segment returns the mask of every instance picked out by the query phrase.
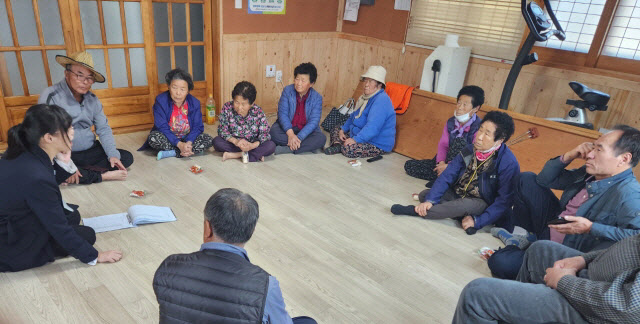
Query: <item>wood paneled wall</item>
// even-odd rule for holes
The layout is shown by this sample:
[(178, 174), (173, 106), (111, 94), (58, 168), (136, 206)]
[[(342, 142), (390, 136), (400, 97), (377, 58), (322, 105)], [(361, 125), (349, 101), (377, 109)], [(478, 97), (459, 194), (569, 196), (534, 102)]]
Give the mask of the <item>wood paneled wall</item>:
[[(333, 104), (336, 90), (335, 77), (336, 64), (342, 59), (335, 54), (337, 40), (334, 32), (319, 33), (256, 34), (236, 35), (224, 35), (222, 48), (223, 52), (223, 86), (221, 102), (226, 102), (232, 99), (231, 93), (236, 83), (246, 80), (254, 84), (257, 89), (257, 96), (256, 103), (268, 113), (277, 111), (277, 104), (283, 88), (283, 84), (276, 84), (275, 78), (265, 78), (266, 65), (275, 64), (277, 69), (283, 71), (283, 83), (285, 87), (293, 82), (293, 69), (302, 62), (312, 62), (318, 70), (318, 77), (314, 88), (324, 95), (325, 105)], [(358, 83), (355, 79), (353, 84)]]
[[(283, 69), (285, 86), (293, 81), (293, 68), (301, 62), (312, 61), (320, 71), (315, 89), (324, 95), (325, 106), (337, 106), (351, 96), (357, 85), (359, 76), (370, 65), (383, 65), (387, 70), (387, 81), (419, 86), (424, 60), (432, 51), (408, 46), (404, 51), (401, 43), (380, 40), (373, 38), (338, 32), (324, 33), (304, 33), (223, 35), (224, 75), (223, 94), (229, 97), (222, 100), (230, 100), (230, 93), (236, 82), (246, 79), (254, 83), (259, 91), (257, 103), (270, 112), (275, 112), (282, 87), (276, 84), (274, 78), (265, 78), (265, 65), (276, 64), (278, 70)], [(567, 84), (571, 81), (579, 81), (590, 87), (609, 93), (611, 97), (608, 112), (587, 113), (596, 127), (610, 127), (620, 122), (640, 128), (640, 76), (614, 72), (603, 73), (588, 69), (573, 70), (551, 67), (537, 66), (533, 64), (523, 68), (513, 93), (509, 110), (539, 117), (563, 117), (568, 110), (565, 99), (578, 99)], [(486, 105), (498, 106), (505, 79), (512, 65), (475, 58), (471, 58), (465, 84), (478, 84), (486, 91)]]

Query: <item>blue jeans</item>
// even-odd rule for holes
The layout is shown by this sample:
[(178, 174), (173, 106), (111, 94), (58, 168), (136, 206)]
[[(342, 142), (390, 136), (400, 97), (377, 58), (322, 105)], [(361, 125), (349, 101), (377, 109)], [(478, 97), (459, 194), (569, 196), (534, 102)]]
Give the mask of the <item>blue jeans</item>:
[[(525, 254), (524, 262), (516, 281), (491, 278), (482, 278), (474, 280), (464, 288), (459, 299), (452, 323), (469, 324), (480, 323), (484, 324), (493, 323), (587, 323), (578, 312), (559, 292), (546, 286), (543, 279), (546, 269), (552, 266), (555, 261), (583, 254), (581, 252), (551, 241), (539, 241), (532, 244)], [(586, 269), (580, 272), (581, 277), (586, 276)]]
[[(536, 181), (536, 174), (529, 172), (522, 172), (518, 178), (514, 198), (513, 215), (514, 225), (519, 226), (530, 232), (534, 232), (539, 240), (548, 240), (550, 237), (549, 229), (547, 225), (548, 221), (556, 217), (562, 212), (558, 198), (553, 193), (550, 189), (540, 186)], [(522, 264), (525, 252), (513, 246), (502, 249), (493, 254), (488, 261), (489, 268), (494, 276), (504, 279), (515, 279)]]

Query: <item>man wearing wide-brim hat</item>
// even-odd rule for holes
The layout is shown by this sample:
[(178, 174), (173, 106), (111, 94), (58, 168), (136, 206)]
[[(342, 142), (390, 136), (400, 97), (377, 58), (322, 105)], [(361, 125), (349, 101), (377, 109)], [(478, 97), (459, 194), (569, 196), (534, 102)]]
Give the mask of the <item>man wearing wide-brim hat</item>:
[[(126, 150), (116, 149), (115, 139), (99, 100), (90, 90), (94, 82), (102, 83), (106, 80), (103, 75), (95, 70), (92, 56), (85, 51), (81, 51), (68, 56), (56, 55), (56, 61), (65, 68), (65, 78), (56, 84), (45, 89), (39, 97), (38, 103), (55, 104), (65, 109), (72, 116), (72, 125), (75, 131), (73, 142), (71, 158), (78, 168), (77, 172), (66, 179), (66, 183), (78, 183), (87, 184), (99, 182), (103, 180), (125, 180), (127, 176), (127, 169), (133, 162), (133, 155)], [(99, 142), (91, 128), (95, 125), (95, 132), (99, 137)]]

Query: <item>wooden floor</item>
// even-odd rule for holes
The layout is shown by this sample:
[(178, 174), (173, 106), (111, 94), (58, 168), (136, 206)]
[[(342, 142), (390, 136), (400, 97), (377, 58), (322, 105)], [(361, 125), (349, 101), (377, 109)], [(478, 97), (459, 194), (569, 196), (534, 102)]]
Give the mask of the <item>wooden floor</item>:
[[(251, 194), (260, 204), (260, 217), (254, 236), (246, 247), (252, 261), (279, 279), (290, 316), (308, 315), (324, 323), (450, 323), (461, 289), (472, 279), (489, 275), (486, 263), (474, 253), (481, 246), (497, 247), (500, 242), (485, 231), (469, 237), (451, 220), (431, 221), (410, 217), (392, 217), (389, 208), (394, 203), (411, 204), (411, 193), (422, 190), (424, 181), (406, 176), (403, 167), (406, 157), (394, 153), (377, 162), (353, 168), (342, 155), (282, 155), (268, 158), (265, 163), (242, 164), (239, 160), (221, 162), (221, 154), (216, 152), (188, 159), (169, 158), (158, 162), (151, 152), (135, 152), (145, 139), (147, 131), (115, 136), (119, 147), (132, 151), (135, 159), (127, 181), (78, 186), (63, 187), (62, 192), (66, 201), (79, 205), (83, 218), (126, 211), (133, 204), (171, 206), (179, 221), (98, 234), (96, 248), (100, 250), (121, 249), (125, 255), (117, 264), (101, 264), (91, 267), (69, 257), (39, 268), (16, 273), (0, 273), (0, 323), (153, 323), (158, 321), (158, 307), (152, 287), (153, 274), (163, 259), (170, 254), (196, 251), (202, 242), (203, 210), (206, 200), (219, 188), (234, 187)], [(145, 189), (149, 195), (141, 200), (127, 196), (134, 189)], [(202, 165), (204, 172), (196, 176), (187, 170), (193, 164)], [(207, 126), (206, 131), (215, 135), (215, 127)]]

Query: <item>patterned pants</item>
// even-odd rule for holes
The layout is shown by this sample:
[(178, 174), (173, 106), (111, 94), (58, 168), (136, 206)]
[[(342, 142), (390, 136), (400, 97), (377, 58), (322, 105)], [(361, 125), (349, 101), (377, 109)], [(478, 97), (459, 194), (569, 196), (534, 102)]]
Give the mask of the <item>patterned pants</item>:
[[(339, 132), (341, 128), (338, 126), (331, 131), (330, 136), (330, 145), (333, 146), (341, 145), (341, 153), (345, 156), (349, 158), (357, 158), (372, 157), (377, 156), (383, 153), (383, 151), (374, 145), (367, 143), (357, 143), (353, 145), (343, 146), (344, 142), (340, 140), (339, 136)], [(348, 139), (350, 135), (345, 134)]]
[[(151, 147), (156, 150), (159, 151), (176, 150), (176, 157), (181, 157), (179, 148), (171, 144), (168, 139), (164, 134), (159, 131), (152, 131), (148, 137), (148, 142)], [(209, 148), (213, 146), (213, 138), (209, 135), (205, 133), (200, 133), (202, 134), (198, 135), (192, 144), (192, 149), (193, 153), (197, 154), (203, 152)]]
[[(433, 181), (437, 178), (437, 173), (433, 170), (436, 166), (436, 161), (435, 157), (433, 159), (417, 160), (409, 160), (405, 162), (404, 169), (408, 175), (424, 180)], [(445, 162), (448, 163), (457, 155), (458, 155), (463, 148), (468, 145), (464, 138), (455, 138), (449, 145)]]

